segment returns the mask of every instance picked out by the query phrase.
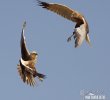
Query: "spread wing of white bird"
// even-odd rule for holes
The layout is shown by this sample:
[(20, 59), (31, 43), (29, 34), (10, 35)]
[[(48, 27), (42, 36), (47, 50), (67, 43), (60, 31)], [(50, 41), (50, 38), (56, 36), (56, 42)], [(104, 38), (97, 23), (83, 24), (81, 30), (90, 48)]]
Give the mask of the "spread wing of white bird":
[(29, 60), (29, 56), (30, 54), (27, 48), (26, 47), (26, 43), (24, 33), (24, 29), (26, 26), (26, 20), (23, 24), (22, 32), (21, 35), (21, 39), (20, 43), (21, 47), (21, 55), (23, 60)]
[(39, 0), (37, 0), (39, 4), (39, 6), (41, 6), (46, 9), (58, 14), (59, 15), (67, 19), (77, 23), (77, 25), (80, 25), (84, 23), (83, 20), (83, 15), (82, 15), (76, 11), (71, 9), (68, 7), (67, 6), (55, 3), (51, 3), (43, 2)]

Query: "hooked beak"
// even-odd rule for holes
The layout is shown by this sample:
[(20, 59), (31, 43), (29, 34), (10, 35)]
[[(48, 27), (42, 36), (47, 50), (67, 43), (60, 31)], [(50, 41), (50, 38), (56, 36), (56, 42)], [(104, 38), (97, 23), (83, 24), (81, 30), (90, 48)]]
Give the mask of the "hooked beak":
[(89, 34), (86, 35), (86, 40), (89, 45), (92, 46), (90, 42)]

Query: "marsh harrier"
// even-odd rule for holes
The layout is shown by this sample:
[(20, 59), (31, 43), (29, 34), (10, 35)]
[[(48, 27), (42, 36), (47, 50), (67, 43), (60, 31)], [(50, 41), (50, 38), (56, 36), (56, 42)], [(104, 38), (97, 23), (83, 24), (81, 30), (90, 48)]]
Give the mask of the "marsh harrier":
[(55, 3), (51, 3), (43, 2), (39, 0), (37, 0), (40, 7), (41, 5), (43, 9), (44, 8), (58, 14), (59, 15), (73, 22), (76, 22), (75, 28), (73, 34), (66, 40), (69, 42), (73, 36), (75, 40), (75, 47), (79, 47), (82, 43), (85, 38), (88, 44), (90, 44), (89, 33), (88, 35), (89, 31), (89, 27), (87, 22), (83, 15), (76, 11), (71, 9), (68, 7), (67, 6)]
[(26, 26), (26, 22), (24, 22), (21, 35), (21, 39), (20, 43), (21, 49), (21, 59), (19, 61), (18, 67), (18, 71), (20, 75), (22, 80), (23, 80), (24, 84), (26, 82), (28, 84), (30, 84), (30, 86), (35, 85), (35, 79), (33, 78), (38, 77), (38, 79), (42, 81), (45, 77), (46, 76), (40, 73), (39, 74), (35, 67), (35, 65), (37, 61), (38, 54), (34, 51), (33, 52), (29, 52), (27, 48), (26, 47), (26, 43), (24, 33), (24, 29)]

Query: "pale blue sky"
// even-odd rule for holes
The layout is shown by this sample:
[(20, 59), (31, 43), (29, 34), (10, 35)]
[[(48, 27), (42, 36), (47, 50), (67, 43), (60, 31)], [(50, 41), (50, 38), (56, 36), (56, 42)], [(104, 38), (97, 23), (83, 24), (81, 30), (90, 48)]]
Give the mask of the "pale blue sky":
[[(44, 1), (64, 4), (75, 10), (82, 13), (86, 18), (89, 24), (90, 30), (90, 36), (92, 47), (89, 47), (85, 40), (80, 48), (74, 48), (74, 40), (69, 43), (65, 40), (72, 34), (75, 23), (73, 23), (61, 17), (38, 6), (36, 0), (0, 0), (0, 48), (1, 65), (0, 70), (0, 100), (81, 100), (80, 94), (80, 90), (84, 89), (85, 90), (103, 90), (108, 100), (110, 99), (110, 77), (109, 79), (110, 73), (110, 38), (109, 40), (110, 34), (109, 30), (110, 6), (110, 0), (42, 0)], [(27, 21), (27, 25), (25, 33), (27, 43), (29, 50), (36, 50), (39, 55), (38, 62), (36, 66), (39, 72), (46, 74), (47, 78), (43, 82), (39, 82), (34, 88), (27, 85), (22, 82), (17, 71), (17, 67), (18, 61), (20, 57), (20, 39), (22, 24), (25, 19)]]

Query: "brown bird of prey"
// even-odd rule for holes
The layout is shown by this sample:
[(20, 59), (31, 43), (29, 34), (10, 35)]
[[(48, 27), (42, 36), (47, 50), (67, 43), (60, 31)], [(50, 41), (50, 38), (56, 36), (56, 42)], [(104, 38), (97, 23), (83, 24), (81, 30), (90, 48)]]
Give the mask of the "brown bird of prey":
[(45, 77), (46, 76), (42, 74), (37, 72), (36, 67), (35, 69), (35, 65), (37, 61), (38, 54), (34, 51), (30, 53), (27, 49), (26, 47), (26, 43), (24, 35), (24, 29), (26, 26), (26, 22), (24, 22), (21, 35), (21, 39), (20, 43), (21, 47), (21, 59), (19, 61), (18, 67), (18, 71), (20, 75), (22, 80), (23, 80), (24, 84), (26, 81), (26, 83), (34, 86), (35, 84), (35, 79), (33, 79), (37, 76), (40, 81), (42, 81)]
[(73, 22), (76, 22), (75, 28), (73, 34), (66, 40), (69, 42), (73, 36), (75, 40), (75, 47), (79, 47), (82, 43), (85, 38), (88, 44), (90, 44), (89, 33), (88, 35), (89, 31), (89, 28), (88, 24), (83, 15), (82, 15), (76, 11), (71, 9), (64, 5), (53, 3), (41, 2), (43, 1), (37, 0), (39, 4), (40, 7), (41, 5), (43, 9), (44, 8), (58, 14), (59, 15)]

